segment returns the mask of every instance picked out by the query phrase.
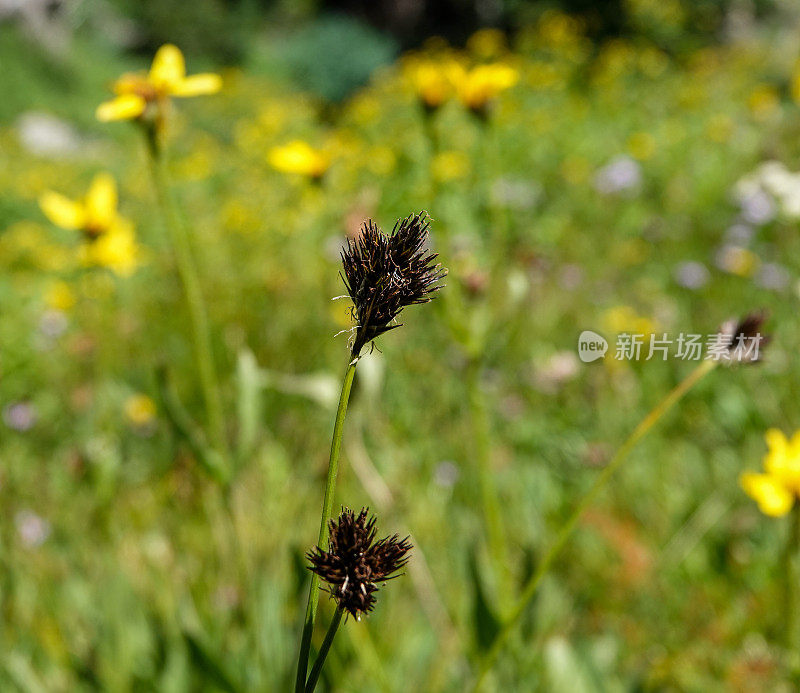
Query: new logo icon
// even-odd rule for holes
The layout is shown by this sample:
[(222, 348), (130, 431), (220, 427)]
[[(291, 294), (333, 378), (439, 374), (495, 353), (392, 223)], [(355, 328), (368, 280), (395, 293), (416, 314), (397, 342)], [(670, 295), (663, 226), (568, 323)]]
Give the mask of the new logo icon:
[(578, 339), (578, 354), (581, 361), (585, 363), (589, 363), (604, 357), (608, 348), (608, 343), (604, 337), (590, 330), (585, 330), (580, 335)]

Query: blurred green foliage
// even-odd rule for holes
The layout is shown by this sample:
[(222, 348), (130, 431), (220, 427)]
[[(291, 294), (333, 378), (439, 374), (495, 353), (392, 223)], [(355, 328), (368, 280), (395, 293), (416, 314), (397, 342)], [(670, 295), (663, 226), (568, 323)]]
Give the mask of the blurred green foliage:
[[(433, 305), (412, 308), (359, 369), (345, 439), (337, 503), (373, 506), (384, 532), (412, 533), (417, 549), (407, 575), (388, 586), (370, 618), (345, 624), (325, 667), (325, 690), (463, 691), (508, 599), (491, 580), (477, 503), (473, 431), (465, 407), (466, 333), (484, 335), (481, 389), (490, 411), (491, 463), (509, 539), (511, 585), (522, 586), (581, 493), (636, 423), (692, 366), (679, 360), (577, 364), (574, 345), (580, 330), (711, 333), (722, 320), (760, 306), (769, 309), (774, 340), (764, 365), (714, 372), (641, 446), (581, 526), (497, 667), (489, 690), (771, 690), (791, 685), (777, 641), (783, 618), (776, 564), (786, 526), (761, 515), (737, 486), (738, 473), (759, 465), (766, 427), (798, 428), (797, 291), (800, 250), (796, 221), (772, 199), (774, 213), (755, 220), (736, 184), (770, 157), (800, 169), (800, 114), (792, 96), (796, 59), (780, 30), (674, 58), (648, 40), (589, 42), (579, 21), (553, 13), (520, 30), (510, 51), (494, 32), (470, 41), (468, 60), (503, 60), (521, 75), (483, 122), (453, 100), (426, 117), (400, 62), (381, 69), (337, 110), (272, 77), (227, 67), (221, 95), (177, 103), (169, 135), (176, 191), (189, 220), (211, 318), (231, 437), (240, 452), (232, 492), (222, 497), (159, 410), (144, 421), (131, 416), (131, 397), (157, 398), (156, 369), (166, 362), (192, 415), (203, 418), (183, 303), (135, 126), (95, 124), (92, 113), (121, 69), (147, 68), (148, 61), (120, 57), (82, 34), (75, 37), (62, 80), (23, 39), (4, 28), (3, 69), (14, 80), (0, 131), (0, 553), (0, 690), (286, 690), (293, 669), (308, 577), (303, 558), (316, 531), (338, 377), (345, 368), (348, 318), (338, 274), (341, 240), (370, 215), (386, 228), (411, 211), (427, 208), (435, 220), (433, 243), (450, 272), (447, 288)], [(122, 212), (136, 222), (143, 262), (129, 279), (78, 266), (75, 234), (51, 227), (36, 204), (46, 188), (79, 198), (98, 170), (110, 170), (119, 181)], [(296, 138), (329, 155), (331, 166), (319, 182), (275, 171), (267, 152)], [(35, 151), (16, 117), (22, 110), (45, 110), (72, 126), (75, 148)], [(375, 42), (357, 71), (303, 83), (337, 97), (384, 54)], [(333, 609), (321, 601), (323, 623)]]

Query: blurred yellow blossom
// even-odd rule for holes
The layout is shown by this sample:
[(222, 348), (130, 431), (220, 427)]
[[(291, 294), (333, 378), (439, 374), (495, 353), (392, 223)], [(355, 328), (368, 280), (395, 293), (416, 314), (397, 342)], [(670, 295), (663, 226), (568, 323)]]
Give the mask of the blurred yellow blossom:
[(644, 132), (635, 132), (628, 138), (627, 145), (628, 150), (633, 157), (641, 161), (645, 161), (652, 158), (656, 149), (656, 140), (650, 133)]
[(487, 59), (494, 58), (502, 54), (507, 50), (506, 37), (503, 31), (495, 28), (484, 28), (475, 32), (468, 40), (466, 46), (467, 50), (479, 59)]
[(586, 182), (591, 172), (591, 166), (589, 162), (586, 158), (575, 155), (565, 157), (560, 167), (561, 174), (567, 182), (576, 185)]
[(779, 109), (780, 101), (776, 88), (771, 85), (766, 84), (762, 84), (755, 87), (751, 92), (748, 98), (748, 105), (753, 116), (756, 120), (761, 121), (767, 120), (773, 116)]
[(718, 266), (723, 270), (741, 277), (748, 277), (753, 275), (759, 265), (759, 259), (757, 255), (748, 249), (737, 246), (724, 246), (718, 254), (717, 261)]
[(437, 180), (446, 181), (463, 178), (470, 172), (470, 161), (468, 156), (462, 152), (456, 151), (445, 151), (437, 154), (433, 159), (431, 163), (431, 173)]
[(126, 417), (131, 424), (136, 427), (144, 427), (150, 424), (154, 419), (156, 415), (156, 406), (152, 399), (144, 394), (138, 393), (130, 396), (125, 400), (124, 407), (124, 412)]
[(139, 258), (139, 249), (136, 241), (132, 223), (123, 219), (113, 231), (103, 235), (92, 242), (83, 244), (80, 249), (79, 256), (84, 265), (106, 267), (112, 270), (120, 276), (130, 276), (136, 268)]
[(567, 48), (583, 38), (583, 27), (580, 19), (565, 13), (553, 10), (548, 10), (542, 14), (537, 26), (538, 33), (543, 43), (549, 47)]
[(505, 63), (496, 62), (476, 66), (468, 69), (460, 65), (454, 66), (452, 77), (458, 97), (463, 105), (479, 115), (485, 115), (490, 102), (496, 98), (500, 93), (514, 86), (519, 78), (519, 73), (515, 68)]
[(370, 149), (367, 156), (367, 164), (371, 172), (383, 176), (391, 174), (396, 169), (396, 155), (390, 147), (384, 146), (375, 146)]
[(603, 314), (601, 320), (604, 329), (612, 333), (619, 334), (623, 333), (647, 335), (652, 334), (656, 331), (657, 327), (656, 323), (649, 318), (639, 315), (631, 306), (625, 305), (620, 305), (607, 309)]
[(330, 157), (325, 153), (310, 146), (307, 142), (300, 140), (294, 140), (285, 145), (273, 147), (268, 154), (268, 161), (273, 168), (285, 173), (291, 173), (303, 175), (313, 179), (320, 179), (330, 167)]
[(408, 59), (404, 66), (403, 73), (417, 97), (426, 109), (431, 111), (440, 107), (453, 95), (456, 76), (460, 67), (454, 60), (445, 57), (439, 58), (415, 58)]
[(169, 97), (188, 97), (216, 93), (221, 88), (222, 82), (220, 75), (212, 73), (202, 73), (186, 77), (184, 56), (178, 48), (171, 44), (165, 44), (157, 52), (148, 73), (126, 73), (119, 78), (112, 87), (116, 97), (101, 104), (96, 111), (97, 119), (104, 122), (139, 118), (143, 115), (150, 104), (162, 105)]
[(792, 98), (796, 103), (800, 104), (800, 61), (798, 61), (795, 66), (794, 72), (791, 80), (790, 91)]
[(745, 492), (758, 503), (760, 509), (764, 514), (774, 517), (779, 517), (787, 514), (800, 494), (800, 431), (795, 432), (789, 440), (781, 430), (771, 429), (764, 435), (769, 450), (763, 459), (764, 473), (744, 472), (740, 477), (740, 483)]
[(60, 311), (65, 312), (71, 309), (76, 304), (76, 297), (70, 286), (65, 281), (57, 280), (50, 283), (45, 292), (44, 297), (44, 302), (49, 308)]
[(80, 256), (84, 264), (108, 267), (121, 275), (129, 275), (136, 266), (138, 251), (132, 223), (118, 213), (117, 206), (118, 199), (116, 183), (109, 173), (100, 173), (95, 176), (85, 197), (80, 200), (72, 200), (57, 192), (47, 191), (40, 196), (39, 203), (43, 212), (52, 223), (62, 228), (82, 231), (85, 241), (80, 250)]
[(715, 142), (722, 143), (728, 141), (733, 134), (734, 124), (733, 120), (727, 114), (719, 113), (709, 117), (706, 126), (706, 131), (710, 139)]

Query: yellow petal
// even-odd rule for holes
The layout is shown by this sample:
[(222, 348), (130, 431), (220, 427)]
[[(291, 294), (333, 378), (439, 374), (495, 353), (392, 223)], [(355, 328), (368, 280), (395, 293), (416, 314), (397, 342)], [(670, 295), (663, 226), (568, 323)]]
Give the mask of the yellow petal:
[(176, 84), (180, 83), (185, 78), (185, 61), (182, 52), (175, 46), (171, 44), (165, 44), (157, 51), (149, 72), (149, 80), (157, 90), (171, 92)]
[(785, 450), (788, 442), (784, 434), (780, 429), (772, 428), (765, 432), (765, 440), (771, 452), (777, 452), (782, 454)]
[(117, 187), (114, 179), (109, 173), (100, 173), (95, 176), (86, 197), (86, 225), (97, 232), (107, 230), (115, 219), (117, 212)]
[(131, 119), (138, 117), (144, 112), (146, 105), (145, 99), (138, 95), (129, 93), (120, 95), (109, 101), (103, 103), (99, 105), (96, 111), (96, 117), (99, 121), (104, 122)]
[(740, 476), (740, 483), (744, 491), (758, 503), (760, 511), (771, 517), (778, 517), (786, 515), (792, 508), (794, 501), (794, 495), (776, 478), (768, 474), (745, 472)]
[(200, 73), (183, 79), (179, 82), (173, 85), (171, 94), (180, 97), (188, 97), (216, 93), (222, 88), (222, 80), (219, 75), (212, 73)]
[(139, 253), (138, 246), (136, 242), (132, 223), (125, 218), (118, 218), (112, 228), (94, 241), (83, 246), (83, 260), (88, 264), (106, 267), (110, 269), (120, 276), (129, 276), (136, 269)]
[(82, 228), (85, 222), (86, 216), (83, 205), (53, 191), (47, 191), (40, 196), (39, 201), (40, 207), (45, 215), (52, 223), (59, 227), (72, 230)]

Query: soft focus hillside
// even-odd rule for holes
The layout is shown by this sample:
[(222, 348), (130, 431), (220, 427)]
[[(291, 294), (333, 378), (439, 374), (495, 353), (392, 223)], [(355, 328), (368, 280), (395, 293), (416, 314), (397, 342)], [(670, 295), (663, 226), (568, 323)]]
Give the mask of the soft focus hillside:
[[(148, 167), (146, 145), (135, 123), (98, 123), (93, 114), (121, 72), (148, 69), (152, 55), (118, 51), (112, 39), (76, 35), (64, 53), (41, 47), (13, 23), (0, 24), (4, 102), (0, 112), (0, 689), (26, 691), (290, 691), (309, 577), (304, 556), (316, 537), (332, 422), (348, 351), (349, 311), (340, 276), (340, 249), (368, 217), (390, 231), (396, 220), (425, 209), (432, 218), (431, 245), (450, 274), (432, 305), (411, 308), (360, 364), (346, 426), (335, 506), (371, 507), (384, 533), (411, 534), (416, 548), (404, 576), (387, 586), (370, 617), (344, 623), (323, 671), (321, 691), (467, 691), (504, 618), (578, 500), (635, 426), (696, 364), (671, 357), (613, 359), (617, 334), (713, 334), (724, 320), (764, 308), (772, 338), (761, 364), (716, 369), (649, 433), (581, 520), (486, 679), (486, 691), (795, 690), (797, 667), (781, 642), (788, 609), (783, 552), (790, 522), (765, 516), (738, 484), (741, 471), (760, 469), (767, 429), (800, 429), (797, 313), (800, 294), (800, 23), (753, 23), (683, 51), (666, 50), (645, 34), (589, 39), (582, 19), (550, 10), (513, 33), (482, 28), (458, 49), (436, 37), (398, 56), (381, 48), (368, 82), (331, 101), (279, 61), (266, 38), (236, 67), (187, 51), (187, 71), (221, 74), (218, 94), (172, 101), (166, 139), (175, 200), (189, 231), (219, 376), (231, 483), (220, 487), (175, 411), (203, 423), (205, 402), (193, 354), (190, 320)], [(78, 201), (104, 171), (118, 184), (118, 208), (135, 235), (101, 250), (49, 219), (39, 203), (48, 190)], [(483, 454), (498, 495), (507, 573), (498, 577), (487, 545), (479, 478)], [(506, 71), (485, 100), (453, 87), (448, 74), (483, 65)], [(607, 358), (589, 364), (578, 359), (578, 334), (591, 329), (610, 341)], [(322, 594), (320, 616), (329, 618), (333, 604)]]

